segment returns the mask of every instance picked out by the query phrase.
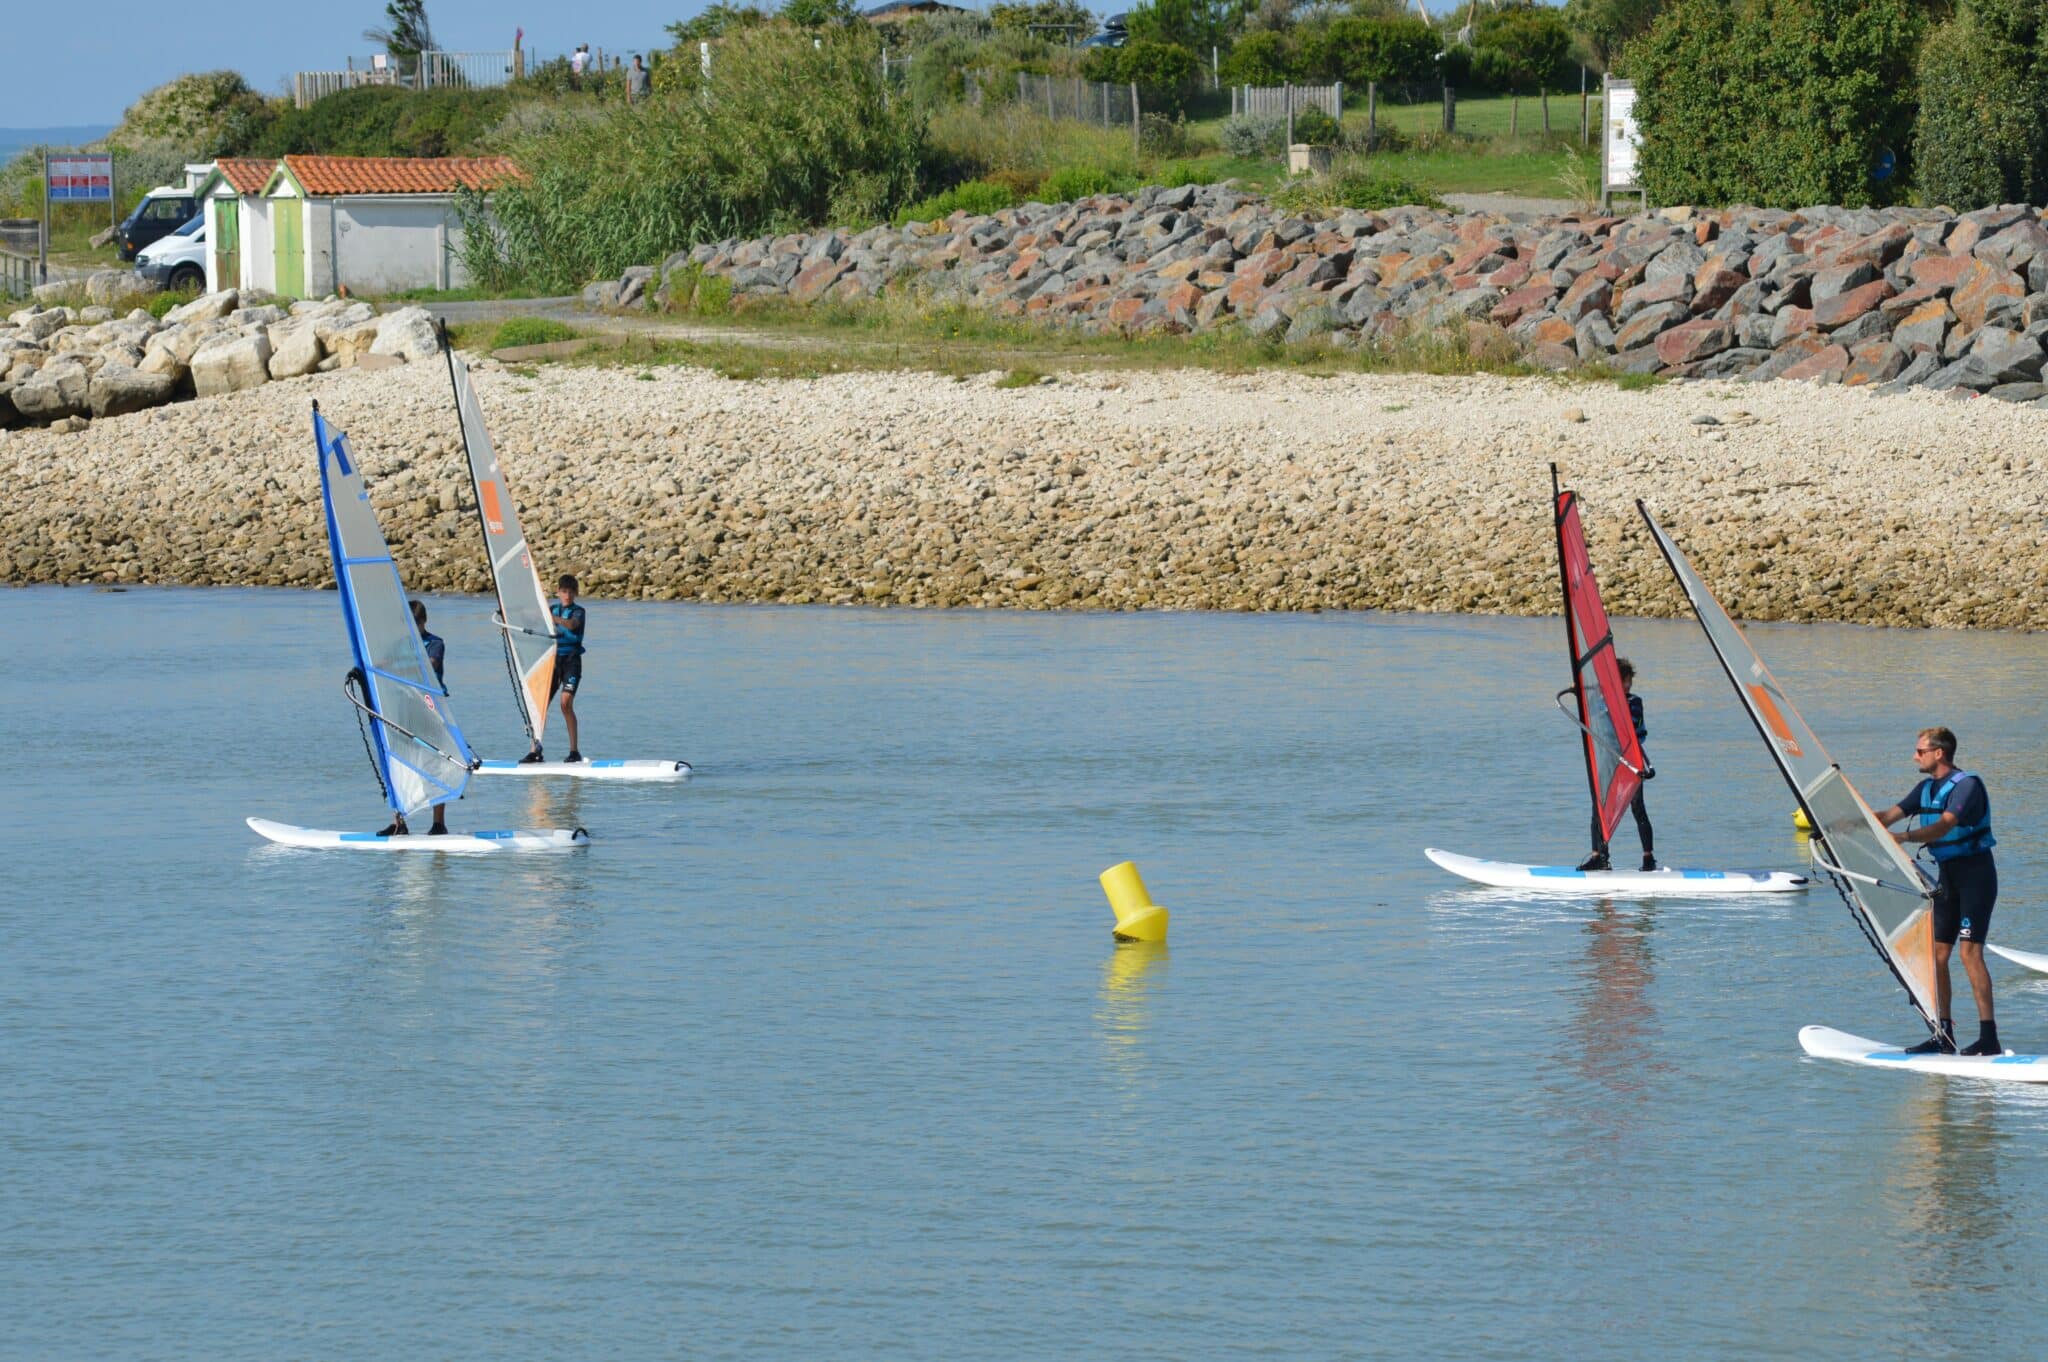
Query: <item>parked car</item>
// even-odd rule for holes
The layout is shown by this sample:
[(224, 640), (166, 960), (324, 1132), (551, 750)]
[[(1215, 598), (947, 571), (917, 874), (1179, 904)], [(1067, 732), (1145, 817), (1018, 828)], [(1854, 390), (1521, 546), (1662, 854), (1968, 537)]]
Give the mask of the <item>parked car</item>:
[(1081, 43), (1082, 48), (1122, 48), (1128, 40), (1127, 21), (1127, 12), (1120, 12), (1109, 16), (1103, 20), (1102, 31)]
[(207, 242), (204, 214), (195, 215), (181, 227), (142, 249), (136, 257), (136, 274), (172, 292), (198, 292), (204, 289)]
[(178, 229), (192, 219), (199, 207), (190, 189), (162, 186), (150, 191), (116, 230), (120, 259), (133, 261), (143, 248)]

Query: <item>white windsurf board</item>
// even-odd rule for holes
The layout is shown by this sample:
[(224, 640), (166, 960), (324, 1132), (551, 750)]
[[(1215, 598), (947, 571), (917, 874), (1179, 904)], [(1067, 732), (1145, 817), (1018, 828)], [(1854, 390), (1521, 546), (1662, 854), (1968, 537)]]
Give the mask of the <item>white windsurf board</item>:
[(1909, 1054), (1902, 1048), (1821, 1026), (1807, 1026), (1798, 1033), (1801, 1047), (1809, 1056), (1872, 1067), (2007, 1082), (2048, 1083), (2048, 1056), (2007, 1053), (1995, 1056), (1965, 1056), (1953, 1054)]
[(618, 759), (586, 760), (573, 763), (549, 761), (525, 763), (514, 760), (484, 759), (473, 773), (479, 776), (564, 777), (595, 780), (653, 782), (687, 781), (692, 773), (692, 767), (685, 761), (641, 759), (626, 760)]
[(582, 829), (467, 831), (435, 835), (419, 832), (389, 837), (375, 833), (312, 829), (251, 817), (246, 820), (251, 829), (271, 842), (298, 848), (436, 852), (458, 854), (568, 850), (589, 845), (589, 835)]
[(1466, 879), (1496, 887), (1581, 896), (1616, 894), (1635, 896), (1696, 896), (1803, 891), (1810, 883), (1806, 876), (1784, 871), (1663, 868), (1655, 871), (1582, 871), (1570, 866), (1542, 866), (1486, 860), (1429, 848), (1424, 853), (1440, 867)]
[(2036, 973), (2048, 974), (2048, 954), (2033, 952), (2021, 951), (1988, 943), (1985, 949), (2011, 962)]

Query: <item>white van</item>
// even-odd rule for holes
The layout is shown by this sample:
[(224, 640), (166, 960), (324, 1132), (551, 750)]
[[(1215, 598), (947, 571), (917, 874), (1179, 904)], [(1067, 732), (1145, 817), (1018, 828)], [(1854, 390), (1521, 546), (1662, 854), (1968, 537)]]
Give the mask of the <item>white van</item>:
[(170, 234), (143, 248), (136, 258), (136, 273), (170, 292), (204, 292), (207, 243), (205, 218), (201, 213)]

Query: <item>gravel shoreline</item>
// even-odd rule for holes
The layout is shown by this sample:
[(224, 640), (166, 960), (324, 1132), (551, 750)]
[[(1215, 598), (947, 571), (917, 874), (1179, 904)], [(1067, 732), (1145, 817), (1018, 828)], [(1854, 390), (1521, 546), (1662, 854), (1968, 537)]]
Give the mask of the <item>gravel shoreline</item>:
[[(1539, 615), (1556, 610), (1546, 465), (1555, 459), (1584, 498), (1596, 564), (1616, 614), (1677, 615), (1684, 605), (1631, 506), (1644, 496), (1732, 610), (1745, 618), (2008, 629), (2048, 628), (2048, 414), (2000, 402), (1789, 384), (1683, 383), (1642, 391), (1541, 379), (1095, 371), (1019, 389), (920, 373), (856, 373), (799, 381), (731, 381), (701, 370), (545, 368), (526, 378), (480, 360), (475, 382), (544, 572), (577, 571), (591, 597), (1046, 608), (1390, 609)], [(408, 585), (427, 591), (486, 590), (449, 384), (439, 364), (379, 372), (346, 371), (94, 422), (84, 433), (0, 432), (0, 461), (12, 493), (0, 507), (0, 582), (157, 583), (317, 586), (330, 582), (307, 403), (349, 432)]]

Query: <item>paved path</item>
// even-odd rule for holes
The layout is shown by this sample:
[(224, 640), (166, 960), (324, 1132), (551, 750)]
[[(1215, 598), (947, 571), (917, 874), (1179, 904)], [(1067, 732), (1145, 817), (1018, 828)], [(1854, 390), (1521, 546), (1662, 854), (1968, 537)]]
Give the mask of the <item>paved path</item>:
[(1447, 193), (1440, 196), (1449, 204), (1461, 211), (1556, 216), (1586, 207), (1570, 199), (1526, 197), (1499, 193)]

